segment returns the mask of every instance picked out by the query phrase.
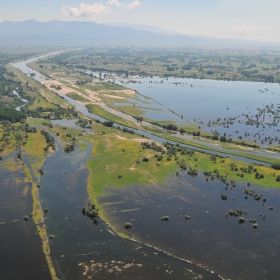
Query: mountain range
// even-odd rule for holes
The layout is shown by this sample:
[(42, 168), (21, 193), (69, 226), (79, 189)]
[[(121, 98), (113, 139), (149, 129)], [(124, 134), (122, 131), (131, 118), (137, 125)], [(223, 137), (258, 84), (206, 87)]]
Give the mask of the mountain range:
[[(97, 45), (114, 46), (138, 46), (171, 47), (194, 47), (217, 46), (223, 47), (254, 46), (268, 46), (268, 43), (233, 39), (223, 39), (199, 36), (189, 36), (170, 32), (156, 27), (127, 24), (115, 24), (117, 23), (100, 24), (93, 22), (61, 21), (56, 21), (41, 22), (34, 20), (28, 20), (20, 22), (4, 21), (0, 23), (0, 47), (15, 46), (28, 46), (39, 47), (43, 46), (80, 47)], [(275, 46), (280, 44), (272, 43), (270, 45)]]

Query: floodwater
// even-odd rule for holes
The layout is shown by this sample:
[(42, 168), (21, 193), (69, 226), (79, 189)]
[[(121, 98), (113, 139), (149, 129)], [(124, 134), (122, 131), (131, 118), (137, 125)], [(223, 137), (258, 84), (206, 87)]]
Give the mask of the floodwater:
[[(34, 79), (40, 82), (49, 79), (38, 72), (32, 69), (25, 64), (39, 59), (47, 56), (57, 54), (52, 52), (51, 54), (38, 57), (16, 63), (14, 66), (21, 70), (24, 73), (28, 75), (31, 73), (35, 73)], [(88, 111), (84, 104), (78, 102), (72, 99), (65, 95), (63, 95), (64, 99), (65, 99), (71, 104), (75, 106), (77, 110), (85, 115), (90, 117), (101, 121), (105, 121), (105, 119), (90, 113)], [(275, 158), (280, 158), (280, 154), (274, 153), (257, 152), (245, 151), (239, 151), (239, 154), (256, 154), (260, 156)], [(137, 134), (145, 136), (155, 141), (160, 142), (167, 141), (163, 138), (155, 136), (148, 132), (140, 130), (133, 129)], [(223, 154), (223, 151), (231, 152), (231, 150), (226, 149), (222, 147), (209, 143), (203, 141), (203, 145), (220, 150), (220, 152), (216, 152), (217, 155), (224, 156), (228, 156), (227, 154)], [(259, 161), (248, 159), (244, 157), (239, 157), (230, 155), (230, 157), (247, 162), (258, 164), (261, 164), (268, 165)], [(185, 135), (180, 135), (180, 132), (175, 135), (180, 138), (189, 140), (196, 143), (202, 143), (198, 140), (192, 139), (192, 137)], [(127, 116), (127, 115), (120, 112), (111, 112), (126, 119), (132, 120), (134, 119)], [(191, 148), (202, 151), (209, 152), (207, 149), (202, 149), (189, 146)], [(154, 78), (158, 80), (156, 85), (162, 85), (160, 78)], [(153, 105), (163, 107), (160, 105), (155, 101)], [(159, 116), (159, 111), (153, 111), (153, 113)], [(169, 109), (162, 111), (170, 113)], [(276, 138), (271, 141), (276, 143)], [(200, 82), (200, 80), (190, 80), (193, 81)], [(149, 90), (154, 87), (148, 86)], [(271, 84), (276, 87), (277, 87), (277, 84)], [(105, 109), (112, 110), (105, 106)], [(121, 129), (124, 126), (118, 125)], [(273, 126), (273, 133), (276, 128)], [(176, 86), (173, 81), (172, 86)], [(174, 97), (169, 97), (174, 101)], [(216, 130), (220, 126), (215, 126)], [(249, 137), (253, 136), (249, 132)], [(208, 81), (214, 83), (217, 81)], [(171, 113), (173, 115), (177, 118), (179, 117)], [(135, 86), (135, 82), (131, 85)], [(191, 89), (194, 87), (192, 83)], [(57, 94), (62, 95), (58, 91)], [(149, 82), (147, 78), (146, 83)], [(174, 80), (176, 78), (170, 78)], [(254, 84), (259, 84), (257, 83), (251, 83)]]
[[(203, 175), (193, 178), (185, 172), (180, 174), (178, 178), (174, 175), (170, 177), (167, 183), (149, 186), (130, 186), (119, 191), (113, 188), (108, 188), (109, 195), (100, 198), (99, 202), (104, 204), (105, 212), (113, 226), (118, 230), (122, 231), (123, 222), (132, 222), (132, 228), (129, 234), (131, 238), (157, 248), (184, 259), (190, 260), (205, 267), (227, 279), (279, 279), (280, 233), (280, 191), (273, 189), (265, 189), (254, 186), (248, 187), (265, 196), (268, 202), (257, 201), (251, 196), (246, 200), (243, 191), (246, 186), (241, 184), (235, 188), (226, 190), (224, 184), (219, 181), (206, 181)], [(246, 219), (244, 224), (239, 224), (238, 217), (225, 216), (231, 210), (243, 209), (244, 212), (242, 216)], [(254, 229), (248, 219), (255, 218), (259, 226), (258, 229)], [(222, 193), (228, 194), (228, 198), (225, 202), (221, 198)], [(170, 217), (168, 222), (162, 221), (161, 217), (166, 215)], [(185, 220), (185, 215), (190, 215), (190, 220)], [(270, 206), (274, 206), (274, 210), (269, 210)]]
[[(236, 188), (225, 190), (225, 185), (218, 181), (210, 181), (206, 183), (203, 175), (193, 178), (182, 172), (178, 178), (171, 176), (166, 184), (155, 185), (146, 187), (140, 186), (130, 186), (121, 190), (108, 188), (112, 195), (100, 198), (110, 222), (117, 230), (123, 231), (124, 222), (131, 222), (133, 226), (128, 235), (137, 242), (121, 239), (102, 221), (96, 226), (88, 217), (81, 215), (81, 209), (89, 201), (86, 190), (88, 173), (86, 162), (90, 156), (91, 145), (87, 150), (64, 154), (62, 150), (61, 143), (57, 142), (58, 151), (48, 157), (43, 168), (44, 174), (41, 178), (40, 196), (43, 208), (49, 208), (45, 221), (49, 234), (54, 234), (55, 238), (50, 241), (51, 254), (59, 279), (193, 279), (197, 278), (208, 279), (219, 279), (218, 275), (232, 279), (278, 279), (279, 272), (280, 216), (279, 210), (280, 200), (279, 191), (274, 189), (262, 189), (255, 186), (251, 188), (267, 197), (267, 202), (255, 201), (251, 195), (246, 201), (242, 192), (245, 186), (240, 185)], [(244, 224), (239, 224), (237, 217), (225, 217), (230, 209), (242, 209), (246, 212)], [(243, 106), (239, 100), (227, 107), (236, 114), (242, 114)], [(80, 111), (91, 117), (97, 117), (88, 113), (84, 106), (70, 99), (65, 98)], [(221, 97), (221, 90), (213, 102), (204, 102), (204, 106), (212, 107), (211, 112), (216, 112), (214, 106)], [(244, 88), (232, 87), (242, 96), (246, 90), (258, 90), (245, 83)], [(279, 93), (278, 85), (269, 85), (271, 96)], [(205, 108), (203, 118), (216, 118), (223, 111), (217, 111), (217, 115), (208, 116)], [(258, 229), (253, 229), (249, 218), (257, 219)], [(194, 80), (189, 90), (195, 89), (202, 81)], [(213, 85), (213, 92), (217, 85), (230, 83), (210, 81), (209, 85)], [(163, 215), (168, 215), (171, 219), (167, 222), (160, 221)], [(226, 201), (221, 200), (221, 193), (229, 194)], [(200, 112), (189, 103), (191, 112)], [(233, 104), (237, 105), (240, 104), (238, 111), (231, 109)], [(195, 99), (196, 94), (190, 94), (189, 101)], [(182, 107), (188, 103), (178, 98)], [(165, 104), (163, 100), (150, 95), (158, 101)], [(191, 220), (184, 219), (185, 215), (191, 215)], [(232, 90), (231, 95), (234, 100), (236, 91)], [(258, 105), (252, 102), (252, 111)], [(170, 82), (172, 89), (179, 87)], [(179, 113), (180, 108), (170, 108)], [(168, 86), (167, 81), (160, 85)], [(207, 89), (208, 85), (199, 86)], [(268, 210), (271, 205), (275, 210)], [(251, 99), (247, 96), (244, 100)]]
[[(1, 179), (0, 188), (0, 270), (0, 278), (4, 280), (24, 280), (37, 279), (50, 280), (51, 278), (44, 254), (42, 248), (42, 241), (40, 237), (37, 233), (37, 229), (31, 216), (28, 221), (24, 221), (24, 216), (32, 213), (32, 207), (31, 184), (24, 181), (25, 176), (23, 168), (17, 163), (15, 153), (4, 157), (0, 164), (0, 175)], [(9, 169), (13, 166), (12, 161), (18, 166), (18, 169), (13, 171)]]
[[(278, 144), (279, 139), (274, 139), (279, 133), (280, 103), (279, 105), (280, 85), (275, 83), (271, 84), (256, 82), (234, 82), (180, 78), (164, 78), (160, 77), (131, 79), (124, 79), (114, 77), (114, 81), (118, 84), (124, 85), (137, 91), (143, 95), (153, 98), (156, 102), (149, 100), (149, 107), (160, 109), (160, 111), (149, 110), (145, 109), (143, 117), (155, 120), (172, 120), (182, 124), (196, 123), (204, 130), (210, 133), (216, 131), (222, 135), (225, 133), (227, 137), (236, 138), (240, 136), (244, 139), (261, 143), (265, 146), (272, 140), (272, 144)], [(135, 106), (143, 106), (143, 102), (135, 102)], [(208, 126), (209, 122), (217, 122), (218, 119), (218, 124)], [(265, 110), (257, 120), (256, 115), (261, 113), (261, 110)], [(257, 123), (250, 124), (252, 120)], [(109, 81), (111, 76), (107, 76)], [(268, 137), (273, 139), (264, 139)]]
[(91, 145), (84, 151), (77, 150), (69, 154), (64, 153), (60, 142), (56, 141), (58, 149), (54, 154), (48, 156), (43, 167), (44, 173), (41, 177), (40, 186), (40, 195), (42, 207), (49, 210), (45, 217), (48, 234), (52, 234), (56, 237), (50, 241), (51, 254), (59, 279), (137, 279), (195, 279), (199, 277), (203, 279), (220, 279), (217, 275), (190, 263), (175, 258), (139, 243), (124, 239), (118, 236), (101, 219), (96, 226), (91, 219), (81, 213), (82, 209), (89, 200), (86, 189), (88, 173), (85, 162), (89, 159), (91, 151)]

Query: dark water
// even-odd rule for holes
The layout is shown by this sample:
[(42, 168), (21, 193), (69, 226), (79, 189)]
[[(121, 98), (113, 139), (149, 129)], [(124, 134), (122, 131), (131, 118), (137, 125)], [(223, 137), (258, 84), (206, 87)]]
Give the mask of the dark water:
[[(167, 183), (147, 187), (141, 186), (131, 186), (121, 190), (111, 188), (107, 189), (113, 195), (100, 198), (100, 203), (109, 203), (105, 206), (105, 211), (110, 218), (110, 222), (120, 231), (124, 222), (131, 222), (133, 226), (131, 232), (131, 238), (150, 245), (182, 258), (194, 261), (194, 263), (201, 264), (211, 270), (227, 279), (279, 279), (280, 269), (279, 265), (280, 247), (280, 191), (275, 189), (265, 189), (254, 186), (253, 189), (267, 198), (267, 202), (263, 205), (262, 201), (255, 201), (251, 195), (246, 201), (243, 191), (246, 186), (242, 185), (238, 186), (232, 190), (225, 190), (225, 185), (218, 181), (205, 182), (204, 176), (193, 178), (183, 172), (178, 178), (172, 176)], [(242, 215), (246, 220), (244, 224), (238, 224), (238, 217), (224, 217), (230, 209), (242, 209), (248, 213)], [(258, 229), (253, 229), (249, 219), (252, 218), (257, 219)], [(221, 200), (221, 193), (228, 193), (228, 201)], [(161, 221), (161, 217), (166, 215), (170, 216), (168, 222)], [(185, 220), (185, 215), (191, 216), (190, 220)], [(274, 207), (273, 211), (269, 210), (270, 205)]]
[[(4, 164), (9, 158), (13, 158), (16, 162), (15, 154), (4, 157), (0, 164), (0, 176), (1, 180), (0, 187), (0, 270), (0, 280), (25, 280), (42, 279), (47, 280), (51, 279), (49, 271), (42, 248), (42, 241), (39, 235), (35, 234), (37, 230), (32, 218), (24, 222), (24, 216), (32, 213), (32, 207), (31, 184), (23, 181), (25, 177), (23, 168), (19, 167), (17, 171), (12, 171), (6, 168)], [(28, 188), (28, 192), (24, 193), (24, 188)]]
[(86, 216), (82, 215), (81, 210), (88, 201), (88, 197), (86, 189), (88, 173), (85, 163), (90, 156), (91, 146), (85, 151), (76, 151), (70, 154), (66, 154), (61, 151), (61, 144), (57, 142), (58, 151), (47, 158), (46, 163), (43, 168), (44, 174), (41, 178), (40, 196), (42, 201), (42, 208), (49, 208), (45, 221), (48, 233), (56, 236), (50, 242), (51, 254), (59, 279), (66, 279), (185, 279), (194, 279), (199, 276), (205, 279), (219, 279), (217, 275), (209, 272), (201, 268), (170, 256), (154, 249), (138, 243), (120, 238), (101, 220), (98, 225), (94, 225), (93, 221)]

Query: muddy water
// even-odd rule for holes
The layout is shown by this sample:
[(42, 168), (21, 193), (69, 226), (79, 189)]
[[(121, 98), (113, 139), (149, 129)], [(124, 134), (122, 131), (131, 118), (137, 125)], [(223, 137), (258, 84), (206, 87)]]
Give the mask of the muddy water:
[(195, 277), (201, 277), (204, 279), (219, 279), (218, 276), (196, 266), (175, 258), (144, 245), (128, 240), (123, 239), (116, 235), (101, 219), (98, 225), (95, 225), (91, 219), (81, 213), (82, 208), (88, 200), (88, 195), (86, 189), (88, 173), (85, 163), (90, 156), (91, 146), (85, 151), (81, 151), (77, 150), (71, 154), (66, 154), (61, 151), (61, 143), (57, 142), (58, 151), (47, 158), (44, 167), (43, 165), (44, 174), (41, 178), (40, 194), (42, 207), (49, 209), (45, 221), (48, 233), (56, 236), (50, 242), (51, 254), (59, 279), (162, 279), (195, 279)]
[(49, 271), (42, 248), (42, 242), (39, 235), (36, 234), (36, 227), (31, 217), (28, 221), (24, 221), (24, 216), (32, 213), (32, 207), (31, 184), (24, 182), (24, 172), (22, 167), (17, 162), (18, 170), (11, 171), (13, 163), (7, 164), (12, 158), (15, 163), (16, 159), (15, 154), (4, 157), (0, 164), (0, 176), (1, 180), (0, 187), (0, 271), (0, 280), (21, 280), (40, 279), (47, 280), (51, 279)]
[[(251, 196), (246, 200), (243, 191), (246, 186), (241, 185), (231, 190), (225, 190), (225, 185), (218, 181), (212, 181), (206, 182), (204, 176), (193, 178), (183, 172), (178, 178), (174, 177), (170, 178), (166, 184), (156, 185), (148, 187), (138, 186), (131, 186), (123, 190), (108, 189), (113, 195), (100, 198), (100, 203), (106, 203), (104, 207), (107, 214), (110, 218), (110, 222), (120, 231), (124, 222), (131, 222), (133, 226), (130, 232), (131, 238), (158, 248), (178, 257), (190, 260), (197, 264), (204, 266), (227, 279), (279, 279), (280, 233), (280, 191), (255, 187), (253, 189), (267, 198), (267, 202), (257, 201)], [(225, 214), (231, 209), (242, 209), (248, 213), (242, 215), (246, 220), (244, 224), (238, 224), (238, 217), (226, 217)], [(253, 229), (249, 219), (255, 218), (259, 226), (258, 229)], [(221, 193), (228, 193), (228, 201), (221, 200)], [(168, 222), (161, 221), (161, 217), (166, 215), (170, 216)], [(191, 215), (191, 220), (185, 220), (185, 215)], [(274, 210), (269, 210), (269, 206), (274, 206)]]

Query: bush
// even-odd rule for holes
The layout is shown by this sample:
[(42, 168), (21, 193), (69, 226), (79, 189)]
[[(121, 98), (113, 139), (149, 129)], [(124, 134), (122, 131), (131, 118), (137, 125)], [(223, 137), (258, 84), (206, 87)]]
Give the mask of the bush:
[(191, 217), (187, 215), (185, 215), (185, 219), (189, 220)]
[(271, 167), (272, 168), (276, 170), (280, 170), (280, 164), (272, 164)]
[(46, 213), (49, 211), (48, 208), (45, 208), (44, 211)]
[(28, 215), (25, 215), (24, 218), (25, 222), (26, 221), (29, 219)]
[(225, 194), (221, 194), (221, 199), (223, 200), (227, 200), (227, 195)]
[(131, 229), (132, 227), (132, 223), (128, 222), (126, 222), (124, 226), (126, 230), (127, 229)]
[(146, 157), (145, 156), (142, 160), (145, 162), (148, 162), (150, 160)]
[(239, 217), (238, 223), (239, 222), (240, 223), (244, 223), (245, 222), (245, 218), (243, 217)]
[(252, 227), (256, 229), (257, 227), (258, 229), (258, 224), (257, 223), (253, 223)]
[(169, 221), (169, 216), (164, 216), (160, 219), (163, 221)]

